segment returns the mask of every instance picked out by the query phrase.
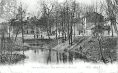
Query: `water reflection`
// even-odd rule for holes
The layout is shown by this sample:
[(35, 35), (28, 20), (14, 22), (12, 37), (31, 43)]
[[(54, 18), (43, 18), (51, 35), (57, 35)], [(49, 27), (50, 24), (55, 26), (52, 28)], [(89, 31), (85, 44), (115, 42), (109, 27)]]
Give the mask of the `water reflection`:
[(24, 52), (24, 54), (29, 58), (26, 58), (24, 62), (26, 63), (27, 62), (37, 62), (42, 63), (55, 62), (57, 61), (56, 57), (56, 53), (52, 51), (41, 49), (36, 49), (34, 50), (29, 50)]
[(51, 49), (47, 50), (43, 48), (37, 49), (36, 48), (32, 50), (25, 51), (24, 54), (27, 58), (23, 61), (23, 63), (32, 62), (42, 63), (46, 64), (53, 63), (65, 63), (69, 62), (72, 63), (73, 61), (73, 57), (74, 59), (73, 53), (69, 52), (69, 54), (67, 51), (63, 52), (55, 51), (50, 48)]

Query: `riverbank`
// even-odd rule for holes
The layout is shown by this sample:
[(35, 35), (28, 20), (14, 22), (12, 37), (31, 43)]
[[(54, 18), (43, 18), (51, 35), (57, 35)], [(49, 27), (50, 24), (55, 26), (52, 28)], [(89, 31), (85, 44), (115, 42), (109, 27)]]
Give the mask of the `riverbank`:
[(22, 60), (23, 60), (27, 57), (25, 55), (21, 54), (3, 54), (1, 55), (0, 56), (0, 64), (15, 64)]
[[(38, 47), (37, 45), (34, 47), (30, 47), (26, 41), (23, 45), (21, 38), (17, 38), (17, 40), (15, 41), (8, 39), (6, 40), (5, 47), (6, 45), (5, 49), (1, 49), (2, 53), (1, 51), (2, 54), (0, 55), (1, 59), (0, 60), (0, 64), (10, 64), (19, 63), (17, 62), (24, 60), (27, 56), (29, 59), (29, 55), (28, 57), (25, 53), (26, 52), (29, 50), (35, 51), (33, 52), (36, 53), (39, 51), (36, 51), (41, 49), (39, 45)], [(43, 45), (44, 47), (42, 48), (48, 47), (48, 49), (53, 47), (57, 45), (58, 45), (58, 40), (56, 39), (52, 39), (44, 41), (42, 40), (44, 42), (39, 41), (41, 40), (37, 41), (41, 43), (38, 44), (43, 43)], [(22, 53), (19, 52), (24, 52), (24, 54)], [(12, 41), (11, 43), (9, 42)]]
[[(117, 37), (102, 37), (101, 42), (99, 43), (97, 38), (91, 37), (87, 37), (83, 36), (85, 37), (79, 37), (73, 41), (73, 45), (71, 45), (73, 46), (69, 45), (68, 41), (65, 42), (60, 44), (53, 48), (53, 50), (56, 50), (57, 51), (57, 55), (58, 55), (57, 58), (60, 58), (62, 56), (63, 58), (63, 56), (67, 57), (64, 59), (67, 59), (69, 62), (69, 58), (72, 62), (73, 60), (74, 59), (80, 59), (87, 62), (101, 63), (99, 62), (108, 63), (112, 63), (117, 61), (118, 59), (117, 60), (118, 51), (117, 46), (118, 48), (117, 43), (117, 39), (118, 41)], [(61, 54), (61, 56), (59, 55), (58, 54)], [(63, 55), (64, 54), (66, 55)]]
[(51, 49), (56, 50), (59, 52), (64, 52), (65, 49), (69, 50), (73, 47), (84, 41), (84, 40), (88, 38), (87, 36), (84, 37), (81, 36), (73, 38), (73, 45), (69, 45), (69, 41), (68, 40), (63, 43), (61, 43)]
[(23, 46), (22, 41), (21, 40), (17, 40), (15, 41), (11, 38), (5, 38), (3, 42), (1, 43), (0, 44), (1, 49), (0, 50), (1, 51), (0, 54), (0, 64), (14, 64), (15, 62), (15, 64), (22, 60), (23, 60), (27, 57), (23, 54), (19, 54), (20, 51), (24, 51), (28, 50), (28, 48)]
[[(45, 47), (43, 47), (45, 50), (44, 51), (47, 50), (47, 57), (46, 59), (50, 58), (51, 62), (52, 62), (52, 61), (55, 57), (55, 62), (60, 63), (67, 63), (63, 61), (66, 60), (68, 62), (73, 62), (80, 59), (81, 60), (88, 62), (103, 62), (103, 60), (101, 58), (101, 52), (99, 48), (100, 48), (98, 40), (95, 38), (86, 36), (80, 37), (81, 36), (77, 37), (74, 39), (73, 40), (73, 45), (69, 45), (69, 44), (68, 40), (63, 43), (58, 44), (58, 40), (55, 39), (50, 41), (49, 40), (45, 40), (48, 41), (43, 46)], [(116, 61), (117, 57), (117, 38), (105, 37), (103, 39), (102, 37), (101, 44), (103, 45), (101, 45), (103, 56), (105, 59), (106, 60), (105, 63), (113, 62)], [(29, 48), (26, 47), (21, 45), (19, 48), (15, 45), (17, 47), (15, 47), (11, 49), (5, 50), (8, 51), (10, 53), (17, 51), (17, 52), (24, 51), (28, 51), (29, 49)], [(35, 53), (33, 54), (37, 54), (39, 51), (37, 50), (42, 50), (42, 54), (43, 52), (44, 54), (43, 49), (39, 47), (32, 48), (30, 47), (30, 51), (31, 50)], [(51, 47), (52, 52), (49, 50)], [(27, 48), (26, 49), (26, 50), (23, 49)], [(3, 52), (4, 54), (4, 49)], [(81, 49), (80, 47), (81, 45)], [(22, 45), (22, 42), (21, 43)], [(24, 47), (26, 48), (23, 48)]]
[(87, 41), (82, 45), (81, 44), (81, 49), (79, 44), (78, 46), (77, 46), (72, 49), (75, 53), (76, 52), (77, 55), (82, 55), (77, 57), (80, 58), (78, 59), (84, 58), (85, 61), (92, 62), (98, 62), (111, 63), (116, 62), (118, 60), (117, 55), (118, 57), (117, 41), (118, 39), (115, 37), (102, 37), (101, 41), (100, 42), (95, 38), (92, 37), (92, 38)]

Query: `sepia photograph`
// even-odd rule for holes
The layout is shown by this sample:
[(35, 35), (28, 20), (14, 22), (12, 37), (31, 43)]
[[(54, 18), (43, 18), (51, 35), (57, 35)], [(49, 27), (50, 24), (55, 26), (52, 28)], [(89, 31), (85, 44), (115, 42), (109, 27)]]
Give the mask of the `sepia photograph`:
[(118, 0), (0, 0), (0, 73), (118, 73)]

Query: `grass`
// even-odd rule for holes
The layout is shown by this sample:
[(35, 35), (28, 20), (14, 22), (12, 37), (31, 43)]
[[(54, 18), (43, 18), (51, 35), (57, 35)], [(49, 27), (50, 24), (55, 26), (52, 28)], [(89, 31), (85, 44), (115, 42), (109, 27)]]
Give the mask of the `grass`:
[[(2, 55), (0, 52), (0, 64), (11, 64), (16, 63), (26, 58), (26, 56), (22, 54), (16, 53), (14, 54), (15, 51), (20, 51), (24, 50), (24, 51), (29, 49), (26, 47), (25, 46), (23, 50), (22, 48), (24, 47), (22, 45), (19, 45), (23, 42), (16, 40), (18, 41), (14, 41), (8, 38), (6, 38), (4, 44), (3, 42), (4, 45), (0, 50), (2, 53)], [(1, 43), (0, 46), (1, 48)], [(13, 54), (10, 54), (11, 53)]]
[(26, 58), (26, 56), (21, 54), (11, 54), (13, 55), (7, 54), (4, 54), (0, 55), (0, 64), (12, 64), (17, 63), (22, 60)]
[(101, 41), (101, 44), (100, 46), (98, 40), (95, 38), (93, 38), (89, 41), (85, 43), (84, 44), (82, 48), (84, 48), (80, 51), (83, 51), (80, 53), (85, 55), (81, 56), (81, 58), (79, 56), (80, 59), (84, 58), (86, 58), (84, 60), (88, 61), (86, 60), (90, 61), (97, 62), (103, 62), (101, 59), (102, 56), (101, 55), (100, 47), (101, 45), (102, 50), (102, 53), (104, 58), (106, 62), (107, 63), (111, 62), (115, 62), (117, 59), (117, 38), (105, 37), (103, 37)]

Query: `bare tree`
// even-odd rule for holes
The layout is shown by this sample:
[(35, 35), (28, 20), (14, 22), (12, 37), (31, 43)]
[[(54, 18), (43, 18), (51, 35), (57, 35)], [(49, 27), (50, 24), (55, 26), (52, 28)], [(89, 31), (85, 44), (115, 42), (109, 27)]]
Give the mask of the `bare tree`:
[[(111, 24), (112, 32), (112, 36), (114, 36), (113, 32), (114, 34), (113, 29), (114, 28), (116, 33), (118, 34), (118, 32), (116, 24), (117, 24), (116, 20), (116, 16), (118, 12), (117, 9), (118, 9), (117, 4), (116, 6), (117, 2), (116, 0), (115, 1), (113, 0), (114, 1), (108, 0), (106, 0), (107, 5), (107, 9), (108, 19), (110, 20)], [(115, 3), (116, 2), (116, 5)]]
[(45, 18), (46, 16), (47, 22), (47, 26), (46, 24), (47, 28), (47, 34), (49, 39), (50, 39), (50, 35), (49, 37), (50, 33), (50, 29), (51, 31), (50, 26), (50, 16), (53, 9), (53, 5), (52, 4), (49, 6), (44, 2), (40, 5), (42, 5), (42, 11), (43, 9), (42, 13)]

